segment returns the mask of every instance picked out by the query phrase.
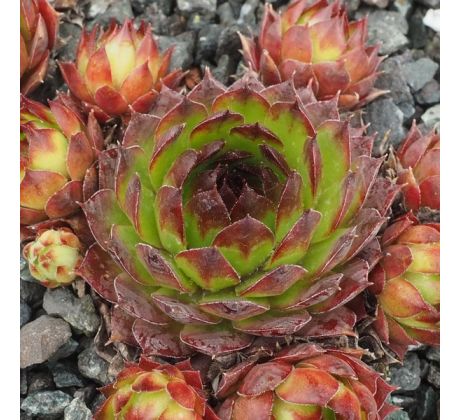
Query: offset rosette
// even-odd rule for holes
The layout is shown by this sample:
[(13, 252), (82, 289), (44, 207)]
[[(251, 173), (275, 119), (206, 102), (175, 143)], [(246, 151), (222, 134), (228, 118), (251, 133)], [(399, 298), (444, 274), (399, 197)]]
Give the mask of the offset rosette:
[(383, 419), (397, 408), (384, 401), (395, 388), (385, 383), (382, 377), (359, 359), (359, 355), (349, 351), (333, 350), (326, 350), (311, 344), (302, 344), (283, 349), (280, 353), (267, 362), (261, 363), (246, 361), (223, 373), (216, 392), (217, 398), (224, 400), (217, 412), (222, 420), (256, 419), (260, 420), (315, 419), (378, 420)]
[(34, 90), (44, 80), (48, 67), (49, 55), (55, 44), (57, 36), (59, 20), (59, 15), (48, 2), (47, 0), (20, 0), (20, 62), (21, 92), (26, 95)]
[(207, 404), (199, 371), (194, 370), (188, 360), (174, 365), (156, 363), (142, 356), (138, 364), (128, 364), (119, 374), (115, 382), (102, 388), (101, 391), (107, 399), (95, 415), (94, 420), (123, 420), (134, 419), (157, 420), (219, 420)]
[(76, 278), (76, 270), (81, 262), (83, 247), (78, 238), (70, 229), (66, 228), (44, 230), (39, 233), (34, 241), (30, 242), (24, 247), (23, 254), (28, 263), (32, 276), (45, 286), (52, 288), (69, 284)]
[(102, 187), (82, 206), (97, 243), (88, 251), (80, 273), (102, 296), (118, 305), (116, 319), (120, 322), (119, 308), (129, 315), (134, 336), (147, 353), (179, 356), (184, 350), (184, 345), (212, 355), (229, 352), (249, 346), (253, 336), (278, 337), (303, 333), (313, 314), (324, 314), (350, 300), (367, 286), (368, 264), (354, 256), (374, 237), (384, 220), (383, 216), (397, 191), (392, 184), (377, 175), (381, 160), (370, 157), (372, 140), (339, 119), (336, 100), (315, 102), (309, 89), (297, 90), (288, 82), (265, 89), (254, 79), (244, 79), (227, 89), (208, 75), (185, 97), (164, 88), (153, 110), (156, 115), (134, 115), (121, 145), (100, 157)]
[(176, 87), (184, 74), (179, 69), (168, 73), (172, 51), (172, 47), (163, 53), (159, 52), (158, 47), (152, 35), (150, 26), (146, 22), (142, 22), (137, 30), (134, 26), (132, 20), (126, 20), (121, 28), (114, 21), (105, 32), (100, 33), (100, 29), (97, 25), (90, 33), (83, 31), (77, 51), (76, 64), (68, 62), (60, 63), (60, 68), (64, 78), (71, 92), (89, 108), (97, 111), (98, 118), (102, 120), (124, 115), (130, 113), (130, 107), (137, 112), (148, 112), (157, 94), (154, 89), (158, 89), (163, 84), (170, 87)]
[(407, 349), (408, 345), (420, 343), (432, 345), (439, 345), (440, 310), (440, 236), (438, 224), (418, 224), (416, 218), (409, 214), (399, 219), (385, 230), (382, 238), (383, 258), (372, 272), (370, 280), (375, 284), (370, 289), (377, 297), (379, 306), (376, 320), (373, 325), (382, 340), (386, 344), (402, 358)]
[(413, 124), (406, 138), (398, 149), (397, 156), (399, 165), (398, 170), (398, 183), (403, 185), (402, 189), (405, 205), (410, 210), (417, 211), (421, 207), (429, 207), (433, 209), (439, 210), (440, 206), (440, 136), (433, 131), (426, 135), (422, 135), (414, 120)]
[(103, 147), (103, 138), (101, 130), (92, 112), (86, 120), (73, 105), (69, 98), (62, 95), (56, 99), (49, 102), (49, 107), (21, 96), (21, 130), (20, 153), (21, 182), (20, 187), (21, 224), (27, 225), (32, 224), (51, 218), (67, 217), (79, 210), (78, 203), (84, 200), (83, 189), (84, 180), (88, 169), (94, 162), (98, 153)]
[(298, 0), (293, 2), (280, 14), (274, 11), (271, 5), (267, 3), (258, 38), (252, 39), (241, 36), (244, 57), (248, 65), (259, 74), (260, 80), (267, 86), (293, 78), (297, 86), (306, 86), (311, 83), (317, 98), (326, 99), (333, 97), (339, 92), (339, 106), (347, 109), (359, 107), (379, 96), (383, 92), (373, 88), (378, 74), (377, 69), (382, 59), (378, 54), (378, 46), (367, 46), (367, 18), (358, 21), (348, 22), (346, 8), (337, 0), (328, 5), (328, 0), (320, 0), (313, 3), (308, 0)]

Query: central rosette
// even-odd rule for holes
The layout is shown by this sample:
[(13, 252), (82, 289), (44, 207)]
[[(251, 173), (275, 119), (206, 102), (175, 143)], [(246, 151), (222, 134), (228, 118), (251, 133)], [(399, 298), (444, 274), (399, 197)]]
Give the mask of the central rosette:
[[(249, 346), (253, 335), (272, 337), (297, 334), (310, 322), (312, 313), (324, 313), (344, 304), (367, 286), (368, 265), (364, 260), (353, 258), (375, 235), (384, 220), (382, 216), (396, 191), (382, 178), (376, 177), (381, 161), (370, 157), (372, 140), (339, 119), (336, 100), (317, 102), (309, 89), (297, 90), (288, 82), (265, 89), (252, 79), (241, 81), (227, 89), (208, 76), (185, 97), (163, 88), (150, 115), (134, 115), (121, 146), (103, 153), (99, 160), (99, 190), (83, 206), (93, 233), (98, 243), (89, 250), (80, 272), (103, 297), (117, 304), (115, 331), (126, 341), (134, 339), (153, 354), (161, 354), (162, 348), (175, 346), (176, 354), (184, 354), (184, 344), (210, 354), (218, 354)], [(131, 327), (132, 338), (125, 336)]]

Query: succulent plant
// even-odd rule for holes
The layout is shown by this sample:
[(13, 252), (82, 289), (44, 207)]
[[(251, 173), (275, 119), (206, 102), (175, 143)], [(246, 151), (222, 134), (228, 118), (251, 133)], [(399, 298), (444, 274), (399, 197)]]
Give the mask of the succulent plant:
[(28, 94), (34, 90), (44, 80), (48, 67), (49, 55), (54, 46), (56, 41), (59, 21), (59, 15), (48, 2), (47, 0), (20, 0), (20, 63), (21, 93)]
[(164, 88), (153, 108), (153, 115), (134, 114), (120, 147), (100, 157), (100, 189), (82, 206), (97, 244), (90, 248), (79, 272), (97, 292), (130, 315), (133, 335), (144, 350), (154, 354), (182, 357), (185, 345), (211, 355), (229, 352), (250, 346), (253, 336), (281, 337), (302, 332), (314, 313), (325, 313), (345, 303), (367, 287), (368, 264), (355, 256), (376, 234), (385, 219), (383, 215), (397, 192), (395, 186), (377, 175), (381, 160), (369, 157), (373, 140), (339, 119), (336, 99), (316, 103), (309, 88), (297, 91), (290, 81), (264, 89), (258, 81), (248, 76), (227, 89), (208, 74), (186, 97)]
[(407, 136), (397, 151), (398, 165), (398, 183), (403, 185), (402, 190), (406, 208), (416, 211), (423, 207), (439, 210), (440, 206), (440, 136), (434, 132), (424, 135), (419, 130), (414, 119), (413, 124)]
[(400, 218), (387, 228), (382, 237), (383, 257), (371, 274), (370, 279), (373, 284), (369, 290), (377, 296), (378, 303), (377, 318), (373, 325), (382, 340), (402, 359), (407, 349), (408, 345), (420, 343), (432, 345), (439, 345), (440, 310), (440, 236), (438, 224), (418, 224), (417, 219), (410, 213)]
[(46, 287), (53, 288), (66, 285), (72, 282), (77, 277), (76, 270), (82, 260), (82, 255), (83, 247), (77, 236), (69, 228), (60, 228), (58, 229), (50, 229), (39, 232), (35, 240), (26, 244), (23, 250), (24, 257), (28, 263), (30, 272), (34, 278)]
[(297, 86), (307, 86), (310, 82), (318, 99), (328, 99), (339, 93), (339, 106), (344, 109), (359, 108), (384, 92), (374, 88), (374, 83), (378, 75), (377, 68), (383, 58), (378, 56), (378, 46), (366, 46), (367, 36), (367, 18), (358, 21), (348, 22), (346, 9), (339, 0), (334, 0), (331, 4), (326, 0), (319, 0), (313, 3), (308, 0), (296, 0), (291, 3), (284, 12), (280, 14), (274, 11), (271, 5), (267, 3), (258, 38), (252, 39), (241, 35), (244, 59), (251, 69), (258, 73), (261, 81), (267, 86), (279, 83), (293, 77)]
[(156, 363), (142, 356), (139, 362), (129, 364), (119, 373), (115, 382), (100, 389), (107, 399), (95, 415), (95, 420), (127, 420), (131, 419), (160, 420), (219, 420), (207, 404), (199, 371), (194, 370), (188, 360), (173, 365)]
[(340, 419), (353, 420), (370, 419), (375, 420), (384, 418), (396, 408), (385, 401), (389, 393), (395, 388), (389, 385), (372, 369), (359, 359), (359, 353), (349, 350), (325, 350), (313, 344), (301, 344), (284, 349), (272, 359), (262, 363), (256, 363), (248, 359), (223, 374), (217, 387), (216, 396), (224, 401), (216, 412), (222, 420), (256, 419), (261, 420), (314, 419)]
[(21, 117), (20, 156), (21, 180), (20, 186), (21, 224), (27, 225), (32, 224), (51, 218), (66, 217), (79, 210), (77, 202), (84, 200), (83, 187), (84, 181), (87, 170), (95, 161), (98, 151), (103, 148), (103, 141), (102, 132), (92, 112), (86, 120), (73, 105), (67, 96), (61, 95), (56, 99), (49, 102), (49, 107), (21, 96)]
[(96, 114), (100, 120), (106, 120), (113, 117), (129, 114), (131, 108), (138, 112), (148, 112), (151, 105), (157, 95), (155, 89), (159, 89), (162, 84), (172, 87), (176, 86), (184, 75), (179, 69), (168, 73), (172, 51), (172, 47), (161, 54), (152, 35), (150, 26), (146, 22), (142, 22), (137, 30), (131, 20), (126, 20), (121, 27), (113, 21), (108, 29), (100, 34), (100, 29), (97, 25), (90, 33), (83, 31), (78, 48), (75, 63), (67, 62), (59, 63), (62, 74), (71, 92), (89, 108), (96, 110)]

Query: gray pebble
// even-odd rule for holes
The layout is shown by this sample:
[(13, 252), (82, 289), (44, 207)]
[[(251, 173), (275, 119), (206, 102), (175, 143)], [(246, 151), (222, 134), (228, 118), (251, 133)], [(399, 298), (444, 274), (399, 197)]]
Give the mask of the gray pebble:
[(424, 14), (419, 8), (409, 17), (409, 37), (411, 41), (413, 48), (423, 48), (426, 46), (428, 39), (428, 30), (423, 21)]
[(20, 289), (20, 296), (22, 300), (30, 306), (34, 306), (42, 301), (43, 296), (45, 292), (46, 288), (40, 284), (35, 280), (28, 281), (23, 279), (21, 274)]
[(51, 370), (53, 377), (54, 382), (57, 388), (78, 387), (83, 387), (84, 385), (83, 380), (71, 369), (63, 364), (59, 363), (52, 367)]
[(440, 106), (439, 104), (430, 108), (423, 114), (421, 118), (422, 120), (428, 128), (436, 128), (439, 126), (440, 118)]
[(57, 350), (55, 354), (48, 359), (48, 362), (52, 364), (57, 362), (58, 360), (66, 358), (72, 355), (76, 351), (79, 346), (79, 343), (72, 338), (70, 338), (66, 343)]
[(47, 370), (43, 371), (34, 372), (29, 375), (28, 393), (31, 394), (38, 391), (53, 390), (55, 389), (53, 378), (51, 373)]
[(439, 367), (434, 365), (435, 364), (431, 364), (428, 373), (427, 378), (428, 382), (435, 386), (437, 388), (441, 387), (440, 386), (440, 371)]
[(380, 54), (385, 55), (395, 53), (408, 45), (409, 41), (406, 35), (408, 31), (408, 25), (404, 16), (397, 12), (382, 10), (375, 10), (369, 16), (369, 42), (373, 44), (377, 43), (381, 43)]
[(233, 9), (231, 5), (227, 2), (225, 2), (218, 6), (217, 11), (218, 16), (219, 16), (220, 23), (224, 25), (228, 25), (232, 24), (235, 20), (235, 17)]
[(102, 359), (95, 351), (94, 347), (91, 347), (81, 352), (78, 356), (78, 368), (82, 375), (97, 382), (101, 384), (105, 384), (109, 382), (108, 372), (109, 364), (106, 360)]
[(64, 420), (92, 420), (92, 414), (90, 410), (86, 406), (84, 402), (78, 398), (76, 398), (65, 408), (64, 415)]
[(440, 4), (440, 0), (414, 0), (418, 3), (431, 8), (439, 8)]
[(235, 63), (230, 59), (228, 55), (222, 55), (219, 59), (217, 66), (213, 71), (213, 75), (217, 80), (226, 85), (230, 76), (235, 70)]
[(233, 24), (223, 29), (218, 39), (218, 43), (215, 60), (217, 60), (223, 55), (228, 55), (231, 59), (238, 60), (241, 58), (240, 49), (242, 48), (240, 39), (238, 33), (239, 32), (245, 35), (249, 35), (251, 31), (247, 25), (243, 24)]
[(439, 401), (439, 396), (433, 388), (428, 386), (423, 386), (419, 391), (420, 396), (418, 400), (419, 401), (418, 405), (417, 416), (413, 418), (415, 418), (418, 420), (434, 420), (440, 418), (437, 416)]
[(185, 14), (190, 13), (195, 11), (202, 12), (216, 12), (217, 0), (177, 0), (177, 7), (179, 11)]
[(433, 79), (426, 84), (420, 91), (416, 93), (415, 98), (418, 103), (422, 105), (430, 105), (434, 104), (439, 103), (440, 99), (440, 86), (437, 80)]
[(406, 411), (401, 410), (391, 413), (388, 417), (387, 415), (386, 420), (410, 420), (410, 418)]
[(187, 32), (176, 37), (162, 36), (158, 36), (158, 44), (161, 51), (165, 51), (168, 47), (174, 46), (174, 50), (171, 59), (170, 68), (171, 70), (180, 68), (187, 69), (193, 64), (193, 55), (196, 36), (194, 32)]
[(91, 404), (90, 407), (91, 410), (93, 414), (97, 411), (104, 402), (106, 399), (103, 395), (99, 393), (94, 399)]
[(88, 17), (95, 19), (87, 26), (91, 29), (96, 23), (106, 26), (113, 18), (120, 23), (122, 23), (127, 19), (132, 19), (134, 16), (130, 0), (119, 0), (115, 1), (107, 0), (92, 0)]
[(27, 373), (25, 369), (20, 369), (20, 393), (21, 395), (25, 395), (26, 394), (28, 389), (27, 378)]
[(43, 315), (22, 327), (20, 333), (20, 367), (23, 368), (46, 361), (56, 353), (58, 349), (70, 339), (72, 334), (69, 324), (63, 320), (51, 317), (47, 315)]
[(196, 62), (200, 63), (204, 60), (213, 60), (215, 56), (216, 51), (218, 42), (218, 37), (223, 29), (222, 25), (212, 24), (201, 30), (198, 35), (197, 41)]
[(430, 80), (432, 80), (439, 68), (439, 65), (429, 58), (425, 57), (413, 62), (406, 63), (402, 65), (402, 72), (407, 82), (412, 89), (416, 92), (423, 88)]
[(27, 323), (30, 320), (31, 316), (31, 309), (26, 303), (21, 300), (20, 303), (20, 325), (21, 327)]
[(78, 333), (82, 333), (88, 336), (94, 335), (99, 327), (100, 321), (99, 317), (96, 312), (91, 296), (87, 295), (81, 298), (76, 297), (69, 288), (58, 288), (47, 290), (44, 296), (43, 303), (43, 307), (49, 315), (58, 315), (70, 324)]
[(420, 374), (421, 376), (420, 362), (417, 355), (414, 353), (408, 353), (405, 358), (403, 366), (399, 368), (391, 368), (390, 371), (391, 378), (390, 382), (391, 384), (399, 387), (401, 391), (412, 391), (416, 390), (419, 386), (421, 381)]
[(394, 0), (393, 5), (394, 8), (400, 13), (404, 16), (406, 17), (409, 11), (411, 10), (412, 6), (412, 0)]
[(364, 118), (366, 122), (372, 124), (369, 128), (371, 134), (377, 132), (378, 136), (374, 145), (374, 151), (377, 152), (380, 144), (387, 132), (389, 131), (389, 140), (390, 144), (395, 145), (399, 144), (405, 136), (405, 131), (403, 127), (404, 115), (403, 113), (394, 102), (392, 98), (383, 97), (374, 101), (366, 107), (366, 111)]
[(21, 409), (30, 415), (59, 415), (63, 414), (65, 409), (70, 403), (72, 399), (69, 395), (61, 391), (41, 391), (30, 395), (22, 402)]
[(389, 0), (363, 0), (364, 3), (368, 5), (375, 6), (383, 9), (387, 7), (389, 3)]
[(440, 351), (439, 347), (430, 347), (426, 353), (426, 357), (428, 360), (433, 361), (440, 362)]

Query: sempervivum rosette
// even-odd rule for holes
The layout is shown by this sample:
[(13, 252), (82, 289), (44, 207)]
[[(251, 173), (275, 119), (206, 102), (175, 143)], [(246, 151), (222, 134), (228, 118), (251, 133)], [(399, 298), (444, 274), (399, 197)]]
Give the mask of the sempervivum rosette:
[(144, 21), (136, 30), (132, 20), (126, 20), (121, 27), (114, 21), (105, 32), (100, 33), (100, 28), (96, 25), (90, 33), (83, 31), (77, 52), (75, 63), (65, 62), (59, 65), (64, 78), (71, 92), (89, 108), (97, 110), (98, 119), (105, 120), (130, 113), (130, 108), (138, 112), (147, 112), (156, 96), (156, 91), (162, 83), (170, 87), (176, 87), (183, 75), (179, 69), (168, 73), (172, 51), (172, 47), (161, 54), (152, 35), (150, 26)]
[(383, 342), (402, 358), (407, 349), (408, 345), (420, 343), (432, 345), (439, 345), (440, 310), (440, 239), (439, 224), (418, 224), (417, 220), (411, 214), (407, 214), (396, 221), (385, 230), (381, 240), (383, 251), (383, 257), (371, 274), (370, 280), (374, 283), (369, 290), (377, 296), (378, 305), (377, 316), (373, 326)]
[(249, 346), (253, 336), (278, 337), (302, 333), (314, 313), (325, 313), (343, 304), (367, 287), (368, 263), (354, 257), (376, 233), (384, 220), (383, 216), (397, 191), (393, 185), (377, 175), (381, 160), (370, 157), (372, 140), (339, 119), (336, 99), (326, 102), (315, 102), (309, 89), (297, 91), (289, 81), (266, 89), (254, 79), (246, 78), (227, 89), (208, 75), (185, 97), (164, 88), (153, 110), (157, 115), (137, 115), (133, 117), (120, 147), (101, 156), (101, 188), (82, 206), (97, 243), (88, 252), (79, 271), (94, 289), (124, 312), (124, 331), (130, 331), (129, 319), (134, 337), (148, 353), (181, 356), (185, 346), (210, 354), (226, 353)]
[(262, 363), (256, 363), (249, 360), (243, 362), (223, 374), (217, 388), (216, 396), (224, 400), (217, 413), (222, 420), (256, 419), (261, 420), (292, 420), (296, 419), (315, 420), (325, 419), (336, 420), (359, 420), (363, 419), (376, 420), (383, 419), (397, 408), (385, 402), (390, 392), (396, 388), (389, 385), (374, 371), (359, 359), (359, 354), (349, 350), (326, 350), (312, 344), (302, 344), (286, 348), (270, 360)]
[(366, 46), (367, 36), (367, 18), (349, 23), (345, 7), (337, 0), (329, 4), (328, 0), (320, 0), (313, 3), (308, 0), (296, 0), (291, 3), (284, 12), (278, 13), (267, 3), (259, 35), (255, 40), (241, 36), (244, 57), (249, 66), (260, 75), (261, 81), (266, 85), (271, 85), (294, 77), (296, 86), (305, 86), (311, 82), (317, 98), (324, 99), (334, 97), (340, 90), (339, 105), (344, 108), (352, 108), (361, 106), (380, 95), (382, 91), (374, 89), (374, 83), (378, 75), (377, 70), (382, 58), (378, 57), (378, 46)]
[(20, 126), (21, 130), (20, 153), (21, 185), (20, 183), (21, 224), (28, 225), (37, 223), (50, 218), (59, 218), (69, 216), (79, 210), (78, 202), (84, 201), (83, 189), (85, 177), (89, 168), (93, 165), (98, 153), (103, 147), (103, 138), (101, 130), (92, 112), (86, 119), (67, 96), (61, 95), (56, 99), (49, 102), (49, 107), (21, 96)]
[(55, 44), (57, 36), (59, 20), (58, 14), (48, 2), (47, 0), (20, 0), (20, 63), (21, 93), (26, 94), (31, 92), (44, 80), (48, 67), (49, 55)]
[(189, 361), (185, 361), (175, 365), (163, 364), (152, 361), (142, 356), (137, 364), (126, 364), (125, 368), (119, 373), (115, 382), (100, 389), (107, 398), (94, 417), (95, 420), (129, 420), (133, 419), (152, 420), (219, 420), (207, 404), (199, 371), (194, 371)]
[(434, 132), (424, 135), (419, 130), (414, 120), (413, 124), (407, 136), (399, 148), (396, 155), (398, 159), (398, 183), (403, 185), (402, 189), (405, 206), (411, 210), (416, 211), (423, 207), (428, 207), (439, 210), (440, 206), (440, 136)]
[(31, 274), (36, 279), (44, 286), (52, 288), (69, 284), (76, 278), (76, 270), (82, 260), (82, 256), (83, 246), (78, 237), (68, 228), (63, 227), (56, 229), (49, 229), (40, 231), (35, 239), (24, 247), (23, 253), (24, 257), (28, 263)]

